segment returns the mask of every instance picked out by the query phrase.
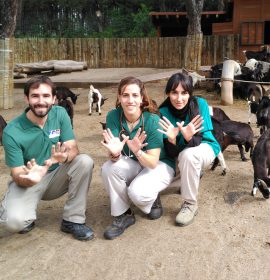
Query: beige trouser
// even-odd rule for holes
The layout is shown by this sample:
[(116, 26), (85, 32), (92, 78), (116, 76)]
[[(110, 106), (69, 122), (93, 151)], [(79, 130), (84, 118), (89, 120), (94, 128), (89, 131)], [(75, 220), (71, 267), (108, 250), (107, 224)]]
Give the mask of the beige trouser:
[(166, 164), (162, 162), (159, 162), (156, 168), (152, 169), (141, 166), (139, 162), (133, 160), (127, 157), (122, 156), (118, 161), (114, 162), (110, 160), (104, 163), (101, 170), (103, 182), (108, 193), (109, 193), (111, 205), (111, 216), (118, 216), (127, 211), (130, 207), (131, 201), (140, 209), (145, 213), (149, 213), (153, 204), (157, 197), (158, 193), (166, 188), (172, 180), (174, 175), (174, 170)]
[(71, 222), (80, 223), (85, 223), (85, 213), (86, 209), (87, 195), (92, 176), (93, 164), (93, 160), (88, 155), (80, 154), (72, 162), (61, 165), (53, 171), (46, 174), (40, 183), (28, 188), (19, 187), (14, 181), (9, 182), (8, 190), (2, 203), (0, 206), (0, 221), (4, 223), (9, 230), (17, 232), (23, 229), (35, 220), (36, 220), (36, 212), (37, 206), (40, 200), (52, 200), (60, 197), (64, 194), (68, 192), (68, 198), (64, 207), (63, 219)]
[(183, 200), (188, 202), (192, 204), (197, 204), (197, 199), (200, 180), (201, 171), (209, 166), (213, 161), (215, 157), (214, 151), (212, 149), (207, 143), (202, 143), (198, 146), (184, 149), (178, 156), (178, 165), (180, 173), (180, 183), (181, 193)]

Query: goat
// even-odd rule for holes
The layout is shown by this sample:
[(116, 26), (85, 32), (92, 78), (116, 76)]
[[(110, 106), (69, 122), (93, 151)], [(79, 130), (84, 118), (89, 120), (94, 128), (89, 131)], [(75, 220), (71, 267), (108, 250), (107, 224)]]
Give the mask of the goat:
[(247, 59), (247, 60), (253, 58), (260, 61), (266, 61), (268, 53), (267, 50), (267, 46), (262, 46), (262, 50), (260, 51), (248, 51), (244, 50), (243, 52), (245, 55)]
[(7, 124), (3, 117), (0, 115), (0, 142), (2, 145), (2, 137), (3, 131), (5, 127)]
[[(244, 150), (242, 146), (243, 145), (245, 146), (245, 150), (247, 153), (250, 149), (250, 157), (252, 157), (253, 150), (254, 146), (253, 142), (254, 134), (251, 128), (248, 124), (240, 122), (230, 120), (226, 120), (224, 121), (218, 123), (220, 123), (220, 127), (223, 135), (223, 143), (221, 143), (221, 148), (222, 152), (230, 145), (237, 145), (241, 156), (242, 161), (246, 161), (247, 160), (244, 154)], [(216, 127), (213, 120), (213, 125), (214, 129), (213, 133), (217, 140), (219, 138), (218, 137), (222, 138), (220, 130), (215, 131)], [(216, 158), (213, 164), (211, 169), (214, 170), (216, 167), (218, 163), (218, 159)], [(217, 136), (214, 134), (218, 134), (220, 136)]]
[(257, 120), (257, 126), (260, 127), (260, 134), (264, 134), (263, 133), (266, 129), (270, 128), (270, 100), (268, 96), (263, 96), (260, 101), (258, 106), (256, 114)]
[(96, 112), (98, 112), (100, 116), (101, 114), (101, 107), (108, 98), (103, 98), (99, 90), (94, 88), (93, 85), (90, 85), (90, 88), (88, 96), (89, 111), (89, 115), (92, 115), (92, 108), (94, 103), (96, 103)]
[(57, 86), (56, 89), (56, 94), (57, 98), (60, 102), (60, 100), (65, 100), (69, 97), (72, 101), (73, 104), (75, 105), (77, 101), (77, 99), (79, 95), (74, 93), (69, 89), (67, 87)]
[(192, 77), (193, 88), (194, 87), (195, 87), (197, 83), (203, 80), (205, 80), (205, 76), (202, 76), (200, 75), (196, 72), (192, 72), (185, 69), (182, 69), (182, 72)]
[[(219, 144), (222, 150), (223, 143), (224, 141), (224, 137), (220, 122), (216, 119), (212, 117), (211, 118), (213, 126), (213, 134)], [(227, 172), (227, 168), (224, 157), (222, 151), (220, 151), (220, 152), (213, 162), (212, 167), (211, 165), (211, 170), (214, 170), (219, 162), (222, 168), (222, 172), (221, 175), (224, 176), (225, 176)]]
[(100, 122), (101, 125), (103, 130), (107, 129), (106, 128), (106, 123), (102, 122)]
[(209, 106), (209, 112), (211, 117), (218, 121), (230, 120), (230, 119), (227, 115), (221, 108)]
[(270, 129), (267, 129), (260, 137), (257, 142), (254, 148), (254, 151), (252, 157), (252, 161), (254, 172), (254, 182), (251, 194), (252, 194), (254, 197), (258, 188), (261, 192), (264, 198), (268, 199), (269, 198), (270, 190), (270, 177), (269, 179), (270, 171)]
[(247, 93), (248, 99), (247, 97), (248, 103), (248, 124), (252, 123), (251, 122), (251, 120), (252, 114), (256, 115), (259, 106), (259, 102), (262, 97), (262, 87), (258, 84), (249, 84), (247, 89)]
[(72, 102), (67, 99), (63, 99), (59, 101), (58, 104), (60, 106), (64, 107), (66, 110), (70, 118), (72, 127), (73, 129), (73, 123), (74, 111)]

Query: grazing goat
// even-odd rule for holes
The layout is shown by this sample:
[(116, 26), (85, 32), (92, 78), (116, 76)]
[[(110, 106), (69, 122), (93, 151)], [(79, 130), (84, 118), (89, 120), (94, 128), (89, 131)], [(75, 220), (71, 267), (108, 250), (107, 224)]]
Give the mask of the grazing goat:
[(268, 199), (269, 198), (270, 190), (270, 177), (269, 179), (270, 171), (270, 129), (267, 129), (260, 137), (256, 143), (252, 157), (252, 161), (254, 172), (254, 182), (251, 194), (254, 196), (256, 192), (258, 188), (261, 192), (264, 198)]
[(100, 116), (101, 114), (101, 107), (108, 98), (103, 98), (99, 90), (94, 88), (93, 85), (90, 85), (90, 88), (88, 96), (89, 111), (89, 115), (92, 115), (92, 108), (94, 103), (96, 103), (96, 112), (98, 112)]
[(0, 142), (2, 145), (2, 137), (3, 131), (5, 127), (7, 124), (3, 117), (0, 115)]
[(58, 104), (60, 106), (64, 107), (66, 110), (70, 118), (72, 127), (73, 129), (73, 121), (74, 111), (72, 102), (66, 99), (63, 99), (59, 101)]
[(57, 98), (60, 102), (60, 100), (65, 100), (69, 97), (72, 101), (72, 102), (75, 106), (78, 96), (80, 95), (74, 93), (69, 89), (67, 87), (57, 86), (56, 89), (56, 94)]

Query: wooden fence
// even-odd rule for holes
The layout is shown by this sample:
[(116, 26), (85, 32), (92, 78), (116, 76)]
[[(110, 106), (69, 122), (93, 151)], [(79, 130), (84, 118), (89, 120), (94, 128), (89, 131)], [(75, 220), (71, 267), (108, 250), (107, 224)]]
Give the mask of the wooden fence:
[[(89, 68), (111, 68), (134, 67), (169, 68), (181, 68), (183, 65), (184, 57), (185, 37), (162, 37), (160, 38), (115, 38), (111, 39), (89, 38), (61, 38), (57, 39), (39, 38), (15, 39), (14, 50), (14, 63), (21, 63), (37, 62), (51, 60), (65, 60), (86, 61)], [(225, 56), (235, 60), (239, 59), (239, 37), (236, 35), (216, 36), (204, 36), (203, 40), (202, 59), (201, 65), (212, 65), (223, 61)]]

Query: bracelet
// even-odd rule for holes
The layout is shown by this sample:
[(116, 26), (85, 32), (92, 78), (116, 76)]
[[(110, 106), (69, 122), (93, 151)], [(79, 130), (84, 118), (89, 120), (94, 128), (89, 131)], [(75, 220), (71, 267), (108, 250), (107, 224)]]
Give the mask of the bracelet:
[(140, 158), (142, 156), (143, 152), (144, 151), (140, 150), (135, 154), (137, 158)]

